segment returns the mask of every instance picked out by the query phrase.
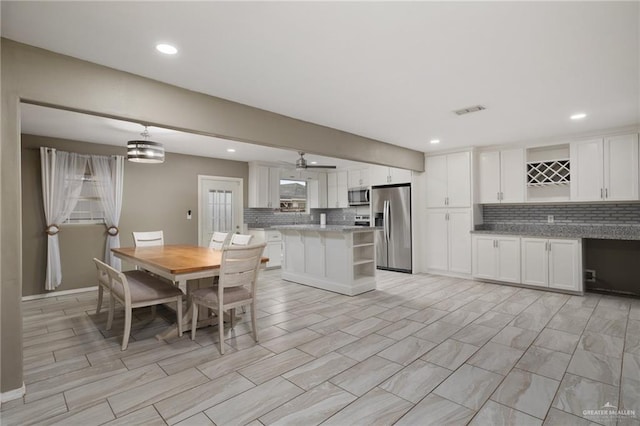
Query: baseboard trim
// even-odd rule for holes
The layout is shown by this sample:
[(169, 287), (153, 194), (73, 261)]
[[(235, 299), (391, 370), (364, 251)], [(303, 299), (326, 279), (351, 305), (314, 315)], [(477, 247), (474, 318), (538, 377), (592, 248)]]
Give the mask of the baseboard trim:
[(0, 403), (3, 403), (11, 401), (17, 399), (22, 398), (26, 392), (26, 387), (24, 383), (23, 383), (21, 388), (16, 389), (1, 393), (0, 396)]
[(92, 286), (94, 287), (90, 287), (75, 289), (60, 291), (56, 291), (48, 293), (42, 294), (37, 295), (23, 296), (21, 300), (24, 301), (43, 299), (48, 298), (61, 296), (73, 294), (82, 293), (91, 291), (95, 291), (99, 288), (96, 286)]

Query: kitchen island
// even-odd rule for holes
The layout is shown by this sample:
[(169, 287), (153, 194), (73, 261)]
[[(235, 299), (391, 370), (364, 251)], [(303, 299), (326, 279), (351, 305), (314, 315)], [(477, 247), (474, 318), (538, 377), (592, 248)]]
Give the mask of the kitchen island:
[(376, 289), (376, 274), (374, 236), (374, 228), (357, 226), (323, 225), (283, 225), (271, 227), (282, 233), (283, 248), (282, 267), (282, 279), (351, 296)]

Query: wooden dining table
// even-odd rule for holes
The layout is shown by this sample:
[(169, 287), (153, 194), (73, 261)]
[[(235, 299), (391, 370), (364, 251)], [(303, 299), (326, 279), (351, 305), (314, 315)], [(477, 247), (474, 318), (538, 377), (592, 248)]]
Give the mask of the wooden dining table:
[[(188, 245), (163, 245), (159, 246), (111, 248), (115, 256), (140, 268), (167, 279), (180, 287), (187, 295), (187, 308), (183, 317), (183, 331), (191, 330), (192, 305), (189, 296), (192, 291), (200, 287), (200, 282), (186, 283), (190, 280), (198, 280), (217, 276), (221, 265), (222, 251), (204, 247)], [(159, 340), (177, 336), (177, 327), (173, 327), (156, 336)], [(197, 325), (210, 323), (204, 317)], [(263, 266), (268, 262), (268, 258), (262, 257), (261, 262)], [(204, 284), (210, 286), (211, 282)]]

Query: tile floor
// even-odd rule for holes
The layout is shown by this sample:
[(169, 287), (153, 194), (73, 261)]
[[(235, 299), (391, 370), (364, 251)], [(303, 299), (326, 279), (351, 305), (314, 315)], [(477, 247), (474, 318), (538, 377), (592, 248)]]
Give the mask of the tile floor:
[[(405, 275), (379, 271), (379, 289), (353, 298), (282, 281), (277, 270), (261, 273), (259, 304), (260, 345), (251, 340), (248, 313), (225, 340), (226, 355), (218, 354), (216, 327), (200, 329), (194, 342), (187, 335), (167, 342), (157, 341), (153, 336), (164, 329), (174, 316), (166, 308), (153, 320), (148, 309), (136, 310), (134, 330), (128, 350), (121, 352), (122, 314), (118, 314), (112, 332), (105, 332), (106, 312), (95, 315), (96, 292), (23, 302), (25, 398), (1, 405), (0, 422), (3, 426), (36, 424), (87, 425), (109, 424), (230, 425), (252, 424), (401, 425), (587, 425), (591, 424), (640, 426), (640, 300), (591, 294), (581, 297), (430, 275)], [(600, 410), (605, 404), (637, 412), (637, 416), (590, 415), (587, 410)]]

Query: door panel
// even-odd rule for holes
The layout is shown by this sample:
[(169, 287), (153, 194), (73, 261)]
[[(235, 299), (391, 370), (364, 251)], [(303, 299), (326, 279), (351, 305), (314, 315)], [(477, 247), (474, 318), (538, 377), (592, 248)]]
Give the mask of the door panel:
[(524, 149), (520, 149), (507, 150), (501, 151), (500, 171), (501, 189), (502, 193), (501, 202), (524, 202), (525, 190), (525, 166)]
[(496, 279), (497, 273), (497, 256), (496, 249), (494, 246), (494, 236), (474, 236), (472, 240), (473, 244), (473, 263), (472, 268), (474, 276), (479, 278)]
[(411, 204), (409, 187), (389, 188), (389, 227), (388, 262), (390, 268), (399, 269), (410, 271), (412, 268), (411, 228), (410, 209)]
[(549, 287), (560, 289), (576, 291), (581, 291), (582, 287), (581, 255), (580, 244), (577, 240), (549, 240)]
[(497, 260), (497, 273), (496, 278), (502, 281), (518, 283), (520, 282), (520, 238), (513, 238), (501, 237), (496, 239)]
[(460, 273), (471, 273), (471, 236), (470, 232), (471, 228), (471, 215), (470, 210), (466, 209), (459, 210), (449, 210), (448, 231), (449, 271)]
[(450, 154), (446, 156), (447, 160), (447, 192), (448, 202), (447, 207), (470, 207), (471, 203), (470, 156), (469, 152), (461, 152), (463, 153)]
[(500, 154), (498, 150), (493, 152), (484, 152), (479, 154), (479, 159), (480, 203), (495, 203), (499, 202), (498, 194), (500, 190)]
[(428, 269), (448, 270), (448, 238), (446, 216), (446, 210), (428, 210), (426, 216), (426, 230), (427, 234), (426, 249), (426, 264)]
[(601, 196), (603, 188), (603, 144), (602, 139), (596, 139), (585, 141), (572, 143), (570, 151), (571, 177), (571, 201), (587, 201), (602, 200)]
[(606, 200), (638, 200), (638, 140), (637, 133), (633, 135), (626, 135), (607, 138), (604, 145), (604, 186), (606, 190), (605, 197)]
[(445, 207), (445, 202), (447, 195), (447, 158), (443, 155), (427, 157), (425, 167), (426, 181), (427, 207)]
[(548, 262), (547, 239), (541, 239), (523, 238), (521, 243), (522, 251), (522, 283), (524, 284), (544, 287), (548, 287)]

